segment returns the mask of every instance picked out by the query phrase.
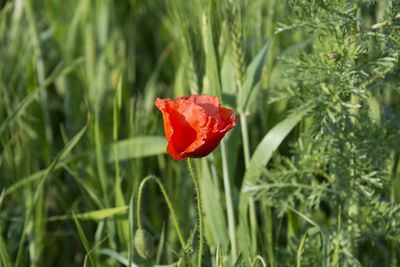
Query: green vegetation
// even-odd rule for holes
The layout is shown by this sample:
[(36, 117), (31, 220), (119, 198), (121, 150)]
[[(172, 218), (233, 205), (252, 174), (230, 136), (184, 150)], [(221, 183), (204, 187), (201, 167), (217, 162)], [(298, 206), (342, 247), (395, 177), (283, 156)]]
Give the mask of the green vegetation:
[[(0, 266), (197, 266), (199, 242), (195, 193), (186, 162), (174, 160), (166, 154), (161, 113), (152, 105), (157, 97), (175, 97), (197, 93), (219, 96), (225, 106), (233, 108), (239, 116), (238, 124), (210, 156), (192, 160), (201, 188), (205, 231), (202, 266), (400, 266), (400, 0), (166, 0), (83, 0), (79, 1), (47, 0), (0, 0)], [(142, 198), (138, 204), (139, 187)]]

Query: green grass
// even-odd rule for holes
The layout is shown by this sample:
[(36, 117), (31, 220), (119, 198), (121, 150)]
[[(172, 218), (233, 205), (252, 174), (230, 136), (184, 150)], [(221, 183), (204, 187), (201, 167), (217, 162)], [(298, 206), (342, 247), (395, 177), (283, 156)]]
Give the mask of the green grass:
[(105, 0), (64, 1), (60, 0), (0, 0), (0, 266), (197, 266), (199, 242), (196, 195), (186, 162), (173, 160), (165, 151), (166, 144), (161, 114), (153, 105), (157, 97), (176, 97), (197, 93), (219, 96), (224, 106), (232, 107), (239, 116), (238, 124), (210, 156), (192, 161), (202, 196), (204, 239), (202, 266), (383, 266), (394, 267), (400, 265), (400, 95), (400, 4), (393, 0), (337, 0), (331, 1), (279, 0), (192, 0), (117, 1)]

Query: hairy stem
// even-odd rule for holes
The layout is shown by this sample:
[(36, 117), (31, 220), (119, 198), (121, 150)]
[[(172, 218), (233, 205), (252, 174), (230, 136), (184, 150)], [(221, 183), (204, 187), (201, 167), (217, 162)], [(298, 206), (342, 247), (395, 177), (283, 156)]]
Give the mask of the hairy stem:
[(141, 216), (142, 196), (144, 189), (144, 188), (148, 181), (152, 181), (156, 183), (159, 187), (165, 200), (170, 212), (172, 220), (178, 235), (179, 240), (183, 249), (186, 245), (177, 219), (175, 210), (169, 197), (163, 185), (159, 179), (153, 176), (147, 176), (141, 183), (139, 187), (137, 205), (137, 220), (138, 228), (141, 229), (143, 228), (141, 220)]
[(187, 161), (188, 162), (188, 166), (190, 174), (192, 178), (196, 194), (197, 200), (198, 217), (199, 237), (199, 241), (198, 262), (198, 267), (202, 267), (203, 241), (204, 243), (203, 237), (204, 233), (203, 232), (203, 214), (201, 198), (201, 194), (199, 181), (193, 170), (191, 157), (190, 159), (189, 157)]

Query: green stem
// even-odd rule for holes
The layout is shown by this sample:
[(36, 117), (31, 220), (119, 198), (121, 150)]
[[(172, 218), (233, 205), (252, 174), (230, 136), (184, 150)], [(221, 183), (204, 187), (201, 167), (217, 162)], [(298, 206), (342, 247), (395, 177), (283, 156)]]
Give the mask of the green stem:
[[(393, 163), (392, 173), (392, 177), (390, 195), (390, 201), (393, 205), (394, 204), (396, 203), (397, 195), (396, 194), (399, 180), (396, 178), (398, 178), (399, 168), (399, 159), (400, 159), (398, 154), (397, 154), (393, 157), (394, 165)], [(394, 240), (392, 240), (390, 245), (391, 257), (391, 261), (390, 265), (391, 267), (398, 266), (397, 252), (396, 248), (396, 244)]]
[(264, 258), (259, 255), (257, 255), (257, 256), (253, 258), (252, 265), (252, 266), (256, 266), (257, 262), (260, 262), (264, 267), (268, 265), (266, 263), (264, 259)]
[(202, 267), (202, 263), (203, 245), (204, 240), (203, 239), (203, 212), (202, 208), (201, 195), (199, 181), (193, 170), (191, 157), (190, 159), (189, 157), (187, 161), (188, 162), (188, 166), (190, 174), (192, 178), (195, 189), (197, 200), (198, 217), (199, 237), (199, 242), (198, 263), (198, 267)]
[(269, 261), (269, 266), (273, 267), (277, 266), (275, 264), (274, 250), (273, 233), (273, 228), (272, 215), (271, 208), (265, 204), (264, 203), (265, 209), (265, 223), (266, 237), (267, 257)]
[(243, 112), (241, 113), (240, 114), (240, 121), (242, 137), (243, 147), (244, 156), (245, 166), (247, 168), (249, 164), (250, 159), (250, 155), (249, 140), (248, 135), (247, 120), (246, 116)]
[(163, 185), (158, 178), (157, 178), (153, 176), (147, 176), (141, 183), (139, 187), (137, 205), (137, 221), (138, 227), (139, 229), (143, 229), (142, 223), (141, 220), (141, 210), (142, 196), (144, 189), (144, 188), (148, 181), (154, 181), (159, 187), (165, 200), (170, 212), (172, 220), (178, 235), (179, 240), (183, 249), (186, 245), (179, 225), (177, 219), (175, 210), (169, 197)]
[(255, 200), (254, 200), (253, 196), (250, 196), (249, 203), (250, 227), (251, 233), (250, 231), (251, 239), (251, 243), (253, 250), (254, 253), (257, 252), (257, 229), (256, 212)]

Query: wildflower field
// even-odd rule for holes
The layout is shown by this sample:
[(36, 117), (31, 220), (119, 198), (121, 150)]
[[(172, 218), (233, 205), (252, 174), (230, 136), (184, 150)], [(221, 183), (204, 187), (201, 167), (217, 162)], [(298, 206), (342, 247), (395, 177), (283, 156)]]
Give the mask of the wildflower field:
[(208, 266), (212, 267), (297, 266), (335, 267), (340, 266), (399, 267), (400, 260), (400, 0), (59, 0), (0, 0), (0, 267), (95, 266)]

